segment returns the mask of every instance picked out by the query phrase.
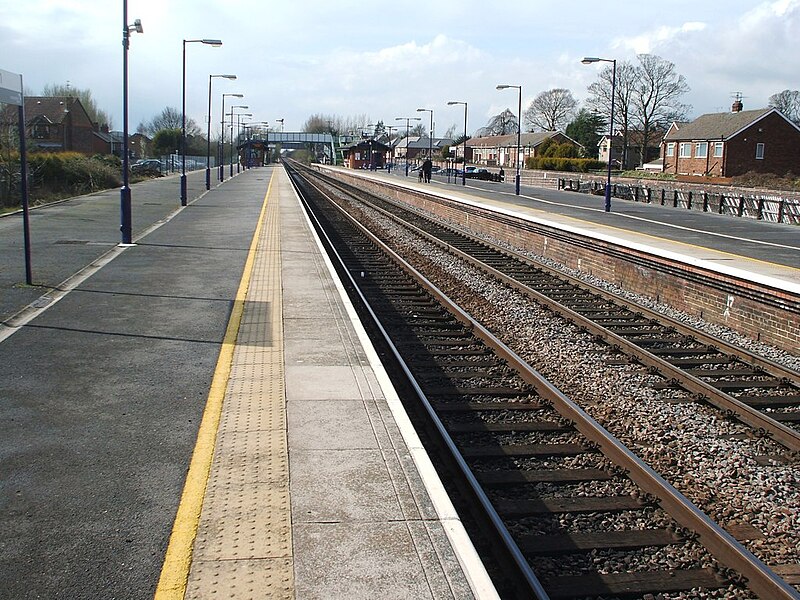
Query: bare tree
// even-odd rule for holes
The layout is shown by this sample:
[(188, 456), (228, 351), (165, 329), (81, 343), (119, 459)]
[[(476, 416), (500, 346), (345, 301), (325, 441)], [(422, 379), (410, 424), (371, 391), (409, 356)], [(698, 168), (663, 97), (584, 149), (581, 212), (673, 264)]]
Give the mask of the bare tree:
[[(182, 129), (182, 115), (179, 109), (172, 107), (165, 107), (159, 114), (155, 116), (149, 121), (140, 123), (137, 128), (137, 132), (147, 135), (152, 138), (158, 132), (163, 130)], [(201, 135), (201, 129), (193, 119), (187, 117), (186, 122), (186, 129), (187, 137)]]
[[(636, 68), (630, 63), (626, 61), (617, 64), (616, 73), (616, 83), (613, 87), (615, 108), (613, 129), (622, 139), (622, 164), (626, 167), (628, 160), (628, 151), (630, 143), (630, 135), (633, 122), (633, 99), (636, 82)], [(599, 73), (597, 81), (591, 84), (588, 89), (590, 95), (587, 101), (587, 106), (609, 122), (611, 109), (613, 71), (611, 66), (605, 68)]]
[(98, 107), (96, 102), (93, 98), (90, 90), (77, 89), (67, 84), (46, 84), (43, 89), (42, 96), (51, 97), (74, 97), (79, 99), (83, 107), (86, 111), (93, 123), (100, 125), (107, 125), (111, 128), (112, 122), (108, 113)]
[(636, 123), (641, 131), (640, 165), (648, 161), (647, 150), (654, 131), (665, 130), (672, 121), (683, 120), (691, 107), (680, 102), (681, 97), (690, 90), (684, 76), (676, 72), (674, 63), (654, 55), (642, 54), (637, 56), (640, 64), (637, 68), (638, 75), (633, 98)]
[(556, 88), (539, 93), (523, 113), (524, 121), (529, 131), (556, 131), (563, 130), (575, 115), (578, 103), (568, 89), (560, 88)]
[(481, 137), (495, 135), (505, 135), (515, 133), (519, 130), (519, 125), (517, 116), (512, 113), (510, 109), (506, 109), (499, 114), (491, 118), (487, 125), (476, 131), (476, 137)]
[[(614, 126), (615, 134), (622, 137), (623, 149), (623, 166), (629, 166), (628, 152), (632, 132), (635, 128), (640, 136), (640, 159), (643, 164), (646, 160), (647, 147), (656, 130), (663, 129), (672, 121), (683, 119), (691, 107), (680, 102), (681, 96), (690, 90), (684, 77), (676, 72), (674, 64), (654, 55), (643, 54), (636, 56), (640, 64), (634, 65), (626, 61), (617, 64), (616, 74)], [(598, 76), (598, 80), (588, 87), (590, 96), (586, 104), (608, 119), (610, 114), (613, 67), (605, 67)]]
[(800, 126), (800, 91), (787, 89), (770, 96), (768, 105), (777, 109), (797, 125)]

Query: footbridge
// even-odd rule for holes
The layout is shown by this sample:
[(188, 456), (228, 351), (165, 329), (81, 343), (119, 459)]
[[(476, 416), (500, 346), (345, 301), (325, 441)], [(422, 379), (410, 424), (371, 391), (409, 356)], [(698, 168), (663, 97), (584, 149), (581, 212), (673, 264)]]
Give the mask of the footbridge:
[(315, 153), (327, 157), (327, 161), (332, 164), (336, 163), (337, 150), (335, 146), (339, 139), (328, 133), (286, 132), (268, 132), (255, 135), (249, 139), (243, 140), (237, 147), (243, 164), (263, 164), (265, 157), (270, 156), (270, 150), (275, 148), (286, 149), (306, 149)]

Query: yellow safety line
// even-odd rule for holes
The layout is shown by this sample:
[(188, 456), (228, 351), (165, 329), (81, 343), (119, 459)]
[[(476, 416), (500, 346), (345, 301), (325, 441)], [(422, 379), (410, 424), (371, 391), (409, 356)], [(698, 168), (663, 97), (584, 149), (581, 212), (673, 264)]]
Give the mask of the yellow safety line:
[(254, 235), (252, 239), (242, 276), (217, 362), (180, 502), (178, 508), (155, 595), (155, 600), (182, 600), (185, 596), (194, 543), (198, 528), (205, 493), (209, 477), (224, 398), (231, 369), (235, 346), (248, 288), (252, 275), (256, 252), (274, 176), (273, 171), (263, 203)]

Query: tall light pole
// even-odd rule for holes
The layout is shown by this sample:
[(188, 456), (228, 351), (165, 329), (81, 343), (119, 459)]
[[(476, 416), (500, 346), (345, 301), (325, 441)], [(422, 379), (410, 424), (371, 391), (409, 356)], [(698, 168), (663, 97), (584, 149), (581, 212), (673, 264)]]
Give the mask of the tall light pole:
[(120, 190), (121, 198), (121, 244), (132, 244), (132, 224), (131, 191), (129, 185), (128, 129), (128, 57), (129, 39), (131, 31), (143, 33), (141, 19), (136, 19), (132, 26), (127, 23), (127, 0), (123, 0), (123, 131), (122, 170), (123, 184)]
[(432, 147), (433, 125), (433, 119), (434, 113), (433, 109), (419, 108), (418, 107), (417, 112), (430, 112), (430, 120), (429, 143), (429, 153), (428, 158), (432, 161)]
[(516, 170), (515, 183), (516, 195), (520, 195), (520, 184), (521, 142), (521, 107), (522, 85), (504, 85), (502, 84), (495, 87), (499, 90), (510, 88), (518, 89), (519, 93), (518, 114), (517, 154), (516, 159)]
[(394, 120), (399, 121), (406, 120), (406, 136), (405, 140), (406, 144), (405, 165), (405, 176), (408, 177), (409, 173), (408, 150), (408, 142), (410, 127), (410, 121), (421, 121), (421, 118), (417, 117), (398, 117)]
[(224, 181), (224, 143), (225, 121), (225, 97), (227, 96), (241, 98), (245, 96), (243, 94), (233, 93), (223, 93), (222, 96), (221, 131), (221, 138), (218, 156), (219, 161), (218, 172), (218, 178), (220, 182)]
[(465, 186), (466, 182), (466, 152), (467, 130), (467, 121), (468, 103), (460, 101), (448, 101), (448, 105), (464, 105), (464, 127), (463, 150), (462, 180), (462, 186)]
[(222, 46), (222, 41), (215, 39), (199, 39), (189, 40), (183, 39), (183, 46), (182, 75), (182, 127), (181, 144), (182, 166), (182, 172), (180, 180), (180, 199), (182, 207), (187, 205), (187, 187), (185, 163), (186, 163), (186, 80), (186, 43), (200, 43), (217, 47)]
[(233, 138), (234, 126), (234, 110), (238, 108), (246, 109), (250, 108), (246, 105), (235, 105), (231, 107), (230, 117), (231, 137), (230, 164), (230, 168), (229, 175), (231, 178), (233, 175), (233, 148), (234, 142)]
[(607, 59), (595, 57), (584, 57), (581, 62), (584, 64), (590, 64), (600, 62), (608, 62), (612, 63), (612, 78), (611, 95), (610, 118), (609, 144), (607, 174), (607, 180), (605, 188), (605, 201), (604, 210), (609, 213), (611, 209), (611, 159), (613, 143), (614, 110), (615, 106), (615, 90), (616, 68), (616, 59)]
[(391, 144), (392, 140), (392, 134), (394, 129), (399, 129), (399, 126), (395, 126), (387, 125), (386, 128), (388, 132), (388, 140), (390, 144), (390, 159), (388, 168), (387, 172), (390, 173), (393, 165), (394, 157), (394, 148), (395, 148), (394, 144)]
[(210, 182), (211, 178), (210, 173), (210, 144), (211, 122), (212, 100), (212, 78), (223, 78), (231, 80), (235, 80), (238, 76), (234, 75), (209, 75), (208, 100), (207, 127), (207, 155), (206, 178), (206, 190), (210, 190)]

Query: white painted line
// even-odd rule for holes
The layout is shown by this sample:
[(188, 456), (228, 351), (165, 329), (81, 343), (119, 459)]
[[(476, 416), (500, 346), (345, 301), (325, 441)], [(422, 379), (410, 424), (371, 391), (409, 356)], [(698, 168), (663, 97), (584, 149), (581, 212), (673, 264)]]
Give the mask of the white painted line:
[[(54, 288), (47, 292), (0, 324), (0, 344), (54, 305), (99, 270), (116, 258), (126, 250), (137, 246), (137, 242), (170, 221), (187, 207), (179, 206), (174, 211), (141, 232), (133, 239), (131, 244), (119, 243), (90, 264), (76, 272)], [(194, 204), (210, 191), (206, 190), (188, 204)]]

